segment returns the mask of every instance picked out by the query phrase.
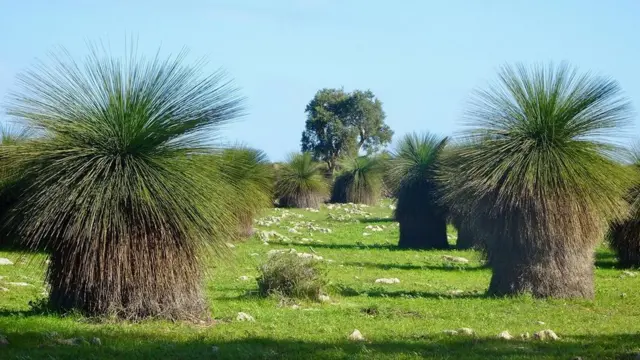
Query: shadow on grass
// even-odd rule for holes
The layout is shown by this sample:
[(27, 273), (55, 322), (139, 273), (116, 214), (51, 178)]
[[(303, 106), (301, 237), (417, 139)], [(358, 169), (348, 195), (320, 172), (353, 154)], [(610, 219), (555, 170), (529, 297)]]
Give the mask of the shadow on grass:
[(612, 253), (597, 252), (595, 258), (595, 267), (602, 269), (626, 269), (622, 266), (620, 266), (615, 255)]
[(387, 218), (381, 218), (377, 217), (379, 218), (360, 218), (358, 219), (360, 223), (383, 223), (396, 222), (396, 220), (395, 219), (386, 217)]
[(468, 299), (489, 298), (485, 293), (470, 293), (466, 292), (461, 294), (456, 295), (447, 293), (437, 292), (411, 291), (402, 290), (394, 291), (390, 291), (384, 288), (380, 287), (359, 290), (349, 287), (340, 287), (339, 285), (338, 290), (339, 294), (346, 297), (361, 296), (387, 298), (415, 298), (438, 299), (456, 298), (457, 299)]
[[(5, 332), (10, 344), (2, 349), (4, 358), (11, 359), (21, 358), (36, 359), (193, 359), (371, 359), (396, 358), (451, 359), (496, 359), (500, 360), (515, 359), (568, 359), (579, 357), (586, 359), (634, 359), (639, 336), (632, 334), (623, 334), (604, 336), (567, 336), (557, 342), (523, 341), (505, 341), (489, 338), (459, 338), (428, 335), (378, 341), (373, 337), (362, 343), (349, 342), (345, 340), (307, 341), (292, 339), (278, 339), (248, 335), (244, 338), (232, 340), (228, 336), (219, 336), (213, 329), (207, 333), (187, 334), (187, 338), (179, 341), (169, 336), (128, 330), (120, 333), (112, 328), (108, 331), (82, 330), (71, 334), (65, 327), (46, 324), (42, 332), (9, 330)], [(44, 337), (42, 333), (54, 331), (65, 337), (101, 338), (102, 345), (83, 345), (77, 346), (61, 345)], [(363, 329), (364, 335), (367, 338), (367, 329)], [(344, 338), (349, 334), (345, 331)]]
[(490, 268), (487, 265), (477, 266), (472, 266), (460, 264), (461, 265), (425, 265), (403, 264), (374, 263), (374, 262), (349, 262), (344, 264), (345, 266), (358, 267), (372, 268), (386, 270), (425, 270), (448, 271), (469, 271), (486, 270)]

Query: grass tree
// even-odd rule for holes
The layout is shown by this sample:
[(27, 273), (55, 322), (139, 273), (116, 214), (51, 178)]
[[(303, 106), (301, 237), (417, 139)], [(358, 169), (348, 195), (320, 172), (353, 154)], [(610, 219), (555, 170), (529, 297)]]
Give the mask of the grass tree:
[(288, 162), (278, 167), (275, 190), (280, 206), (286, 207), (303, 208), (318, 208), (324, 201), (328, 194), (328, 186), (323, 174), (324, 167), (321, 163), (314, 162), (310, 153), (303, 153), (289, 155)]
[(420, 135), (413, 133), (405, 136), (398, 144), (389, 163), (388, 170), (388, 177), (390, 185), (397, 200), (396, 210), (394, 215), (400, 226), (400, 237), (398, 246), (402, 248), (423, 249), (445, 249), (449, 247), (447, 240), (447, 216), (446, 209), (440, 204), (440, 187), (438, 179), (438, 175), (441, 164), (441, 156), (448, 140), (429, 133)]
[(259, 150), (243, 147), (234, 147), (223, 151), (222, 156), (218, 159), (214, 158), (221, 166), (221, 173), (227, 177), (227, 183), (232, 185), (231, 193), (234, 199), (232, 211), (239, 220), (239, 235), (244, 238), (250, 236), (253, 232), (253, 220), (258, 213), (266, 208), (273, 206), (273, 170), (265, 153)]
[(622, 219), (613, 221), (610, 227), (608, 237), (611, 246), (616, 253), (620, 266), (625, 267), (640, 267), (640, 147), (638, 143), (631, 153), (632, 155), (630, 169), (635, 177), (634, 182), (627, 194), (626, 199), (630, 206), (628, 215)]
[(455, 150), (457, 170), (450, 173), (446, 182), (449, 205), (470, 215), (471, 226), (483, 239), (493, 273), (488, 292), (492, 295), (507, 295), (529, 293), (536, 297), (594, 297), (593, 278), (594, 247), (602, 240), (609, 220), (624, 213), (622, 198), (630, 178), (627, 171), (616, 160), (616, 147), (613, 140), (629, 122), (629, 106), (615, 81), (588, 74), (582, 75), (567, 65), (526, 67), (519, 65), (514, 67), (506, 66), (501, 71), (498, 82), (487, 90), (477, 92), (469, 112), (466, 134), (470, 143)]
[(332, 187), (331, 202), (338, 203), (352, 203), (372, 205), (377, 203), (382, 193), (384, 165), (382, 158), (375, 156), (361, 156), (357, 157), (344, 159), (339, 162), (340, 173), (336, 178)]
[(46, 278), (50, 287), (49, 306), (61, 310), (75, 309), (90, 315), (110, 315), (133, 319), (152, 316), (174, 319), (207, 317), (206, 304), (201, 289), (202, 262), (208, 249), (222, 249), (226, 238), (237, 230), (237, 220), (228, 210), (231, 203), (238, 201), (225, 194), (226, 184), (225, 176), (198, 159), (214, 151), (209, 140), (218, 126), (242, 114), (242, 99), (223, 73), (201, 76), (202, 64), (191, 66), (184, 64), (185, 53), (166, 60), (157, 58), (146, 60), (131, 53), (123, 59), (114, 58), (95, 47), (80, 64), (65, 53), (19, 76), (19, 89), (12, 97), (9, 113), (38, 131), (40, 138), (2, 150), (4, 156), (25, 169), (30, 184), (13, 210), (27, 220), (16, 225), (28, 245), (35, 248), (44, 244), (50, 252)]

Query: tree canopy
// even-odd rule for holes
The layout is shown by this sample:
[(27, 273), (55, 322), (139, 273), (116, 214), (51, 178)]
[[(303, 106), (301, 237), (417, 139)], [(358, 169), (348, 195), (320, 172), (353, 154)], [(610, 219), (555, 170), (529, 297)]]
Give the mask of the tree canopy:
[(331, 173), (335, 169), (338, 159), (345, 156), (355, 156), (362, 150), (372, 154), (391, 141), (393, 132), (384, 121), (386, 116), (382, 108), (382, 103), (370, 90), (364, 91), (357, 90), (350, 93), (346, 92), (342, 89), (323, 89), (318, 91), (305, 110), (307, 118), (301, 142), (303, 152), (311, 152), (316, 160), (326, 162)]

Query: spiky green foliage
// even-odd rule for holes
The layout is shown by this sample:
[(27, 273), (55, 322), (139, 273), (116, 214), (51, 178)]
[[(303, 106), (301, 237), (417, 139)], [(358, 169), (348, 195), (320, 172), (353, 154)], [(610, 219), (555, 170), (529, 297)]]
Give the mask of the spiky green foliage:
[(167, 60), (156, 59), (146, 60), (131, 53), (123, 59), (113, 58), (96, 48), (79, 64), (64, 52), (18, 77), (20, 88), (12, 97), (10, 113), (44, 135), (24, 146), (18, 145), (2, 150), (12, 163), (24, 168), (30, 183), (14, 210), (28, 221), (18, 223), (21, 238), (34, 248), (44, 244), (51, 253), (47, 269), (47, 281), (50, 287), (49, 304), (57, 310), (76, 309), (90, 315), (114, 315), (127, 318), (155, 316), (175, 319), (206, 316), (206, 306), (201, 293), (201, 262), (205, 249), (214, 248), (237, 230), (237, 221), (228, 210), (232, 200), (225, 193), (225, 178), (199, 159), (214, 151), (208, 140), (219, 125), (240, 115), (242, 99), (222, 72), (201, 77), (202, 63), (190, 67), (184, 64), (185, 52)]
[(253, 231), (253, 219), (260, 211), (273, 206), (273, 185), (274, 181), (273, 170), (264, 152), (246, 147), (235, 147), (223, 151), (220, 161), (222, 173), (227, 177), (229, 184), (233, 184), (233, 195), (229, 195), (235, 199), (232, 210), (239, 221), (239, 236), (244, 237), (250, 236)]
[[(27, 180), (24, 176), (24, 172), (3, 155), (3, 151), (0, 150), (0, 245), (19, 246), (15, 238), (16, 235), (11, 227), (7, 224), (8, 220), (9, 211), (16, 202), (20, 193), (27, 185)], [(11, 147), (19, 144), (23, 144), (31, 139), (34, 135), (32, 130), (28, 128), (14, 124), (10, 125), (7, 124), (0, 126), (0, 149), (10, 149)]]
[(634, 181), (625, 198), (630, 205), (628, 214), (625, 218), (613, 221), (610, 227), (608, 237), (611, 246), (616, 253), (620, 266), (625, 267), (640, 267), (640, 143), (637, 143), (630, 153), (629, 170), (634, 174)]
[(615, 80), (583, 74), (565, 65), (529, 68), (519, 65), (514, 67), (506, 66), (501, 71), (498, 83), (487, 90), (477, 92), (469, 112), (466, 134), (470, 143), (454, 151), (455, 170), (450, 172), (447, 180), (448, 204), (459, 211), (470, 214), (473, 228), (483, 237), (487, 247), (489, 263), (494, 272), (488, 293), (498, 295), (530, 292), (537, 297), (593, 297), (593, 255), (595, 243), (602, 240), (608, 220), (623, 213), (622, 195), (628, 185), (629, 175), (613, 158), (616, 147), (611, 140), (624, 131), (629, 119), (629, 106)]
[(384, 162), (382, 158), (375, 156), (360, 156), (358, 157), (342, 159), (339, 164), (341, 171), (335, 180), (332, 189), (331, 202), (338, 203), (352, 203), (372, 205), (377, 203), (380, 198), (382, 191), (382, 179), (384, 172)]
[(323, 165), (313, 161), (311, 153), (290, 154), (288, 161), (279, 168), (277, 173), (276, 190), (276, 194), (280, 206), (286, 207), (303, 208), (318, 208), (328, 195), (328, 186), (323, 174)]
[(388, 168), (388, 177), (390, 185), (397, 200), (397, 205), (394, 216), (400, 225), (400, 233), (399, 246), (403, 248), (415, 248), (424, 249), (448, 247), (446, 231), (446, 211), (440, 203), (440, 187), (437, 177), (440, 166), (442, 153), (447, 143), (447, 138), (443, 138), (431, 133), (417, 134), (408, 134), (397, 144)]

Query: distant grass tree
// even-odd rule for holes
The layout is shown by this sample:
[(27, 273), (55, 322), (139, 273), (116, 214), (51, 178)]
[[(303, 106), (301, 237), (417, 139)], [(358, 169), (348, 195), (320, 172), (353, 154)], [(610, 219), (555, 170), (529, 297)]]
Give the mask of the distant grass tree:
[(398, 144), (389, 163), (387, 180), (397, 200), (396, 210), (394, 215), (400, 226), (400, 237), (398, 246), (402, 248), (421, 249), (445, 249), (449, 247), (447, 240), (447, 218), (446, 209), (440, 204), (440, 186), (438, 182), (438, 174), (441, 163), (441, 155), (447, 143), (447, 138), (442, 138), (430, 133), (420, 134), (413, 133), (405, 136)]
[(154, 317), (178, 319), (207, 317), (206, 304), (201, 291), (201, 266), (206, 249), (215, 249), (237, 230), (237, 219), (228, 210), (232, 201), (225, 192), (227, 186), (225, 176), (198, 159), (214, 151), (208, 141), (218, 126), (242, 114), (242, 99), (223, 73), (201, 76), (201, 64), (190, 66), (184, 64), (185, 52), (167, 60), (138, 58), (134, 52), (120, 60), (94, 47), (81, 64), (65, 53), (19, 76), (20, 89), (12, 97), (10, 114), (36, 129), (43, 135), (23, 146), (15, 146), (3, 152), (13, 163), (23, 167), (31, 182), (14, 210), (26, 220), (16, 225), (28, 245), (35, 248), (44, 244), (50, 252), (46, 278), (50, 287), (49, 304), (53, 309), (66, 310), (75, 309), (89, 315), (111, 315), (131, 319)]
[(618, 220), (612, 222), (609, 230), (608, 239), (611, 246), (616, 253), (620, 266), (629, 268), (631, 267), (640, 268), (640, 144), (636, 144), (631, 154), (632, 154), (630, 169), (635, 175), (634, 182), (627, 194), (626, 199), (631, 207), (629, 213), (625, 218)]
[(477, 93), (469, 113), (467, 135), (470, 143), (455, 152), (457, 170), (451, 173), (446, 183), (448, 205), (470, 214), (471, 227), (482, 236), (493, 273), (488, 292), (492, 295), (507, 295), (529, 293), (536, 297), (594, 297), (593, 277), (594, 247), (603, 239), (609, 219), (622, 215), (624, 208), (621, 200), (629, 181), (628, 172), (614, 159), (616, 147), (611, 140), (623, 131), (629, 120), (629, 104), (622, 96), (618, 84), (612, 80), (587, 74), (581, 75), (567, 65), (529, 68), (521, 65), (514, 67), (506, 66), (501, 70), (498, 85)]
[(352, 203), (372, 205), (376, 204), (382, 195), (384, 167), (384, 163), (382, 157), (372, 156), (358, 156), (360, 157), (342, 159), (339, 163), (340, 173), (335, 180), (332, 189), (331, 202), (336, 203)]
[(286, 207), (303, 208), (318, 208), (326, 200), (328, 193), (328, 185), (324, 175), (324, 168), (323, 164), (313, 161), (311, 153), (306, 152), (290, 155), (286, 163), (278, 167), (275, 190), (280, 206)]
[(227, 179), (228, 183), (233, 186), (231, 195), (234, 200), (232, 210), (239, 221), (239, 227), (238, 232), (241, 237), (249, 237), (253, 232), (253, 220), (258, 213), (266, 208), (273, 207), (273, 169), (264, 152), (246, 147), (238, 146), (224, 150), (219, 162), (222, 166), (221, 171)]

